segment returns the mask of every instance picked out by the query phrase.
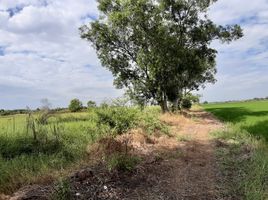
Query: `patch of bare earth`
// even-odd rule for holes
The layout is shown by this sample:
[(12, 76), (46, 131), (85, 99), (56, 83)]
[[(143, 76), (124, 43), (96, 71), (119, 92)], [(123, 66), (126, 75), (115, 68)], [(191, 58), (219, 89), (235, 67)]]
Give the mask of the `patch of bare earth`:
[[(140, 129), (134, 130), (129, 133), (113, 139), (106, 139), (102, 140), (96, 145), (89, 147), (88, 152), (98, 158), (120, 152), (126, 152), (130, 155), (142, 158), (140, 163), (131, 172), (121, 171), (109, 171), (101, 159), (96, 164), (72, 174), (68, 179), (70, 183), (71, 199), (118, 199), (175, 200), (208, 200), (219, 199), (216, 183), (217, 179), (217, 169), (214, 154), (214, 144), (209, 135), (210, 132), (222, 128), (222, 124), (207, 113), (202, 111), (188, 112), (187, 117), (176, 115), (167, 114), (161, 116), (161, 120), (170, 126), (171, 130), (171, 136), (149, 136)], [(19, 196), (18, 193), (13, 196), (13, 200), (24, 199), (48, 199), (55, 190), (53, 185), (37, 187), (30, 191), (27, 190), (24, 194)]]

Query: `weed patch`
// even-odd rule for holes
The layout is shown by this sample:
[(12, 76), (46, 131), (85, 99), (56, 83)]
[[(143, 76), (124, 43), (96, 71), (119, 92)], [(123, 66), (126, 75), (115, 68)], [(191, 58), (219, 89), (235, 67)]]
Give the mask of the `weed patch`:
[(105, 107), (96, 111), (98, 118), (98, 124), (105, 124), (109, 126), (115, 134), (122, 134), (133, 128), (137, 125), (137, 111), (136, 109), (121, 107)]
[(57, 185), (56, 184), (54, 195), (53, 193), (52, 200), (67, 200), (71, 199), (71, 189), (70, 184), (68, 180), (61, 179)]
[(223, 195), (238, 199), (256, 200), (254, 199), (264, 200), (268, 198), (268, 149), (267, 145), (264, 140), (258, 140), (250, 135), (250, 134), (236, 127), (230, 127), (224, 131), (216, 133), (215, 136), (223, 141), (225, 145), (218, 145), (217, 152), (217, 156), (222, 173), (222, 184), (226, 189)]
[(107, 166), (110, 171), (114, 170), (123, 171), (132, 171), (137, 164), (139, 163), (140, 159), (138, 157), (129, 155), (121, 154), (114, 154), (107, 158)]

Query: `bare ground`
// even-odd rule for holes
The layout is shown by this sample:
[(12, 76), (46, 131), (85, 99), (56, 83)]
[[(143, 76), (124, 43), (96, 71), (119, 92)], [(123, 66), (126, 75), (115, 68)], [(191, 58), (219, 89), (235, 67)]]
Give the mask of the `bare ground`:
[[(102, 162), (78, 171), (72, 174), (68, 179), (70, 183), (71, 196), (70, 199), (112, 199), (171, 200), (207, 200), (220, 199), (217, 184), (217, 177), (218, 171), (214, 155), (215, 146), (213, 141), (210, 137), (209, 133), (223, 127), (223, 125), (209, 114), (202, 111), (191, 111), (186, 117), (168, 114), (161, 116), (161, 120), (168, 124), (171, 128), (172, 136), (148, 136), (141, 130), (135, 130), (128, 134), (119, 137), (114, 141), (109, 141), (102, 151), (109, 154), (114, 153), (108, 151), (123, 151), (124, 145), (120, 145), (127, 143), (131, 155), (141, 156), (142, 160), (132, 172), (112, 171), (108, 171)], [(53, 183), (46, 186), (31, 186), (23, 189), (13, 195), (14, 197), (2, 196), (2, 199), (18, 200), (21, 199), (49, 199), (51, 193), (56, 190)], [(88, 150), (98, 153), (99, 148)]]

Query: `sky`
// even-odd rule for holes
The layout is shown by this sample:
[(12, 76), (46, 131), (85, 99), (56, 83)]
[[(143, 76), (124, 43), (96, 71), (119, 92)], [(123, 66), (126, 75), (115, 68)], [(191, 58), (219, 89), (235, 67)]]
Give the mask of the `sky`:
[[(113, 85), (113, 78), (110, 72), (101, 66), (94, 50), (87, 42), (80, 39), (78, 28), (82, 25), (90, 22), (98, 18), (97, 2), (94, 0), (0, 0), (0, 109), (10, 109), (30, 107), (35, 108), (40, 106), (41, 99), (47, 98), (51, 103), (53, 107), (66, 107), (71, 99), (78, 98), (85, 103), (89, 100), (93, 100), (99, 103), (106, 99), (116, 98), (122, 95), (124, 91), (115, 89)], [(268, 96), (268, 0), (219, 0), (209, 9), (209, 16), (215, 22), (222, 25), (238, 23), (242, 26), (245, 36), (241, 39), (230, 44), (223, 44), (217, 41), (213, 42), (212, 46), (218, 50), (217, 63), (218, 72), (216, 76), (218, 81), (213, 85), (207, 85), (206, 89), (199, 91), (202, 96), (202, 100), (215, 101), (236, 100)]]

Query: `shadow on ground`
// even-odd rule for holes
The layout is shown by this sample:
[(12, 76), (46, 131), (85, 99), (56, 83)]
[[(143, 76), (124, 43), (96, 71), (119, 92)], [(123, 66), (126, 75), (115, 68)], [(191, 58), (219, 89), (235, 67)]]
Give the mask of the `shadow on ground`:
[(260, 137), (264, 138), (267, 142), (268, 140), (268, 120), (264, 120), (264, 121), (255, 122), (254, 124), (250, 125), (242, 125), (241, 128), (247, 131), (253, 135), (257, 137)]
[(225, 122), (230, 122), (235, 124), (237, 123), (241, 123), (240, 128), (247, 131), (251, 134), (257, 137), (264, 137), (268, 142), (268, 120), (266, 120), (252, 123), (251, 126), (249, 123), (245, 123), (245, 125), (242, 124), (242, 122), (244, 122), (248, 116), (255, 117), (260, 117), (260, 121), (261, 117), (265, 117), (268, 116), (268, 111), (252, 111), (248, 109), (246, 109), (242, 107), (230, 107), (226, 108), (208, 108), (205, 110), (212, 113), (221, 120)]
[(246, 109), (242, 107), (229, 107), (225, 108), (206, 108), (206, 111), (213, 113), (216, 116), (221, 120), (225, 121), (223, 122), (227, 122), (238, 123), (244, 121), (247, 116), (252, 116), (257, 117), (268, 116), (268, 111), (252, 111), (248, 109)]
[[(169, 149), (163, 149), (156, 154), (143, 157), (142, 162), (135, 167), (133, 171), (109, 171), (105, 165), (101, 163), (76, 172), (67, 179), (70, 190), (70, 195), (67, 199), (74, 200), (162, 200), (198, 200), (217, 199), (215, 195), (215, 188), (213, 188), (214, 183), (211, 179), (214, 169), (208, 156), (212, 153), (207, 150), (211, 149), (205, 144), (194, 142), (188, 142), (181, 147)], [(55, 192), (55, 185), (49, 185), (47, 186), (39, 186), (26, 192), (21, 199), (26, 200), (38, 199), (47, 200), (51, 199), (50, 193)]]

